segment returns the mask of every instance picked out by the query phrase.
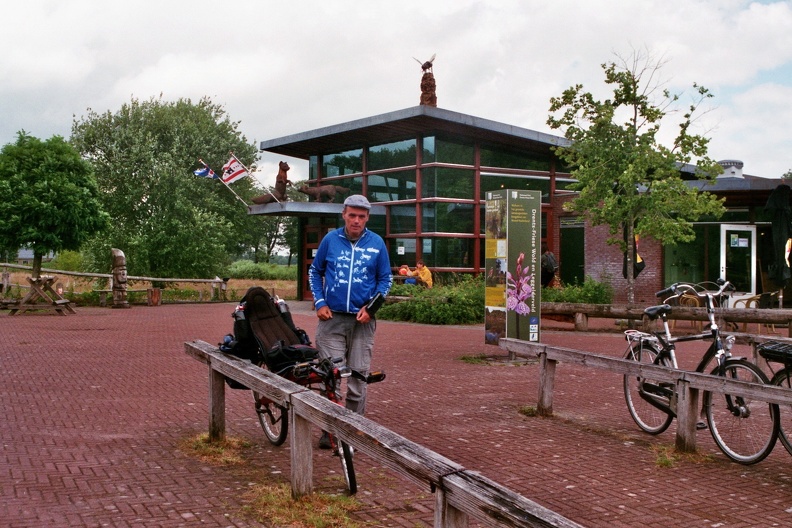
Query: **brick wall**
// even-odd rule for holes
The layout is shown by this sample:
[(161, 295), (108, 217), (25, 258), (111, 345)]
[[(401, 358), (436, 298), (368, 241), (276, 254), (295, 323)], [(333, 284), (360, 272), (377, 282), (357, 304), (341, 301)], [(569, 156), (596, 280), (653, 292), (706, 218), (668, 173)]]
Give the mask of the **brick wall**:
[[(593, 227), (587, 223), (585, 231), (585, 269), (586, 276), (590, 276), (598, 280), (610, 282), (614, 289), (614, 303), (627, 303), (627, 281), (623, 276), (623, 256), (618, 245), (610, 245), (606, 243), (609, 237), (609, 227), (602, 225)], [(635, 303), (643, 305), (652, 305), (658, 302), (654, 294), (663, 288), (662, 275), (662, 245), (653, 239), (641, 238), (638, 245), (638, 252), (645, 261), (646, 267), (635, 280)]]

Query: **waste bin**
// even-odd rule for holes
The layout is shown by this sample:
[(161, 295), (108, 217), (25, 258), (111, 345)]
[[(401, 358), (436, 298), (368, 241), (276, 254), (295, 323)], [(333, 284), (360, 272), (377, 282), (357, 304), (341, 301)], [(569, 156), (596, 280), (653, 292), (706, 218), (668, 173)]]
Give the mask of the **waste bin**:
[(161, 288), (150, 288), (147, 290), (148, 306), (161, 306)]

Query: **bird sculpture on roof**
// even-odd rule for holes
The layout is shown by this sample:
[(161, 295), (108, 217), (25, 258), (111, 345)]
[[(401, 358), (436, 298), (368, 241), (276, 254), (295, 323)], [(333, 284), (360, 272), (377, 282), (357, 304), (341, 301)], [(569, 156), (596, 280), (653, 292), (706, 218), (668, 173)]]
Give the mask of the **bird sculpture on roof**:
[(420, 64), (421, 64), (422, 71), (426, 72), (428, 71), (432, 71), (433, 63), (434, 59), (435, 61), (436, 54), (433, 54), (431, 58), (427, 61), (423, 62), (418, 59), (414, 57), (413, 58)]

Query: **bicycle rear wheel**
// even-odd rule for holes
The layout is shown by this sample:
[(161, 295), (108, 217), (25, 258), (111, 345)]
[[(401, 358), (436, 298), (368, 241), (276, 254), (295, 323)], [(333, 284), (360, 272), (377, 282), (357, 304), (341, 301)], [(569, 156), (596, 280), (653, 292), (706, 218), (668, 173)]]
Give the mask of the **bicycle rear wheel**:
[[(772, 451), (777, 439), (779, 427), (779, 410), (777, 405), (758, 400), (735, 395), (706, 392), (704, 396), (704, 403), (709, 428), (715, 442), (722, 452), (733, 461), (747, 465), (760, 462)], [(729, 379), (757, 383), (769, 383), (767, 376), (757, 367), (748, 361), (732, 359), (726, 361), (724, 376)], [(719, 370), (717, 366), (710, 374), (719, 375)]]
[[(791, 455), (792, 453), (792, 438), (788, 435), (792, 435), (792, 406), (788, 405), (779, 405), (779, 430), (778, 437), (782, 444)], [(777, 373), (772, 379), (771, 384), (783, 387), (788, 389), (792, 388), (792, 371), (785, 368)]]
[[(673, 386), (635, 375), (627, 374), (624, 378), (624, 392), (628, 411), (635, 422), (645, 432), (655, 435), (662, 433), (668, 428), (674, 417), (670, 412), (670, 402), (673, 395)], [(654, 364), (659, 353), (653, 346), (645, 344), (641, 346), (634, 344), (629, 348), (625, 358), (637, 362), (647, 364)], [(670, 367), (670, 361), (663, 357), (659, 363), (663, 366)]]
[(288, 433), (288, 414), (285, 408), (276, 404), (253, 390), (253, 395), (257, 416), (264, 432), (268, 439), (273, 445), (278, 446), (282, 445), (285, 441)]

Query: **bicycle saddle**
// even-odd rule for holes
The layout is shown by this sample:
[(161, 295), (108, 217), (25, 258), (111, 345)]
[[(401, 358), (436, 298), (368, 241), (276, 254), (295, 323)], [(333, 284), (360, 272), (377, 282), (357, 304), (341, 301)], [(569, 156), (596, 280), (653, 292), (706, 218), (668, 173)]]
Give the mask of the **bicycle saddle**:
[(666, 315), (670, 313), (672, 309), (670, 305), (666, 304), (661, 304), (663, 305), (658, 305), (649, 307), (644, 310), (644, 314), (645, 314), (652, 320), (654, 320), (661, 316)]

